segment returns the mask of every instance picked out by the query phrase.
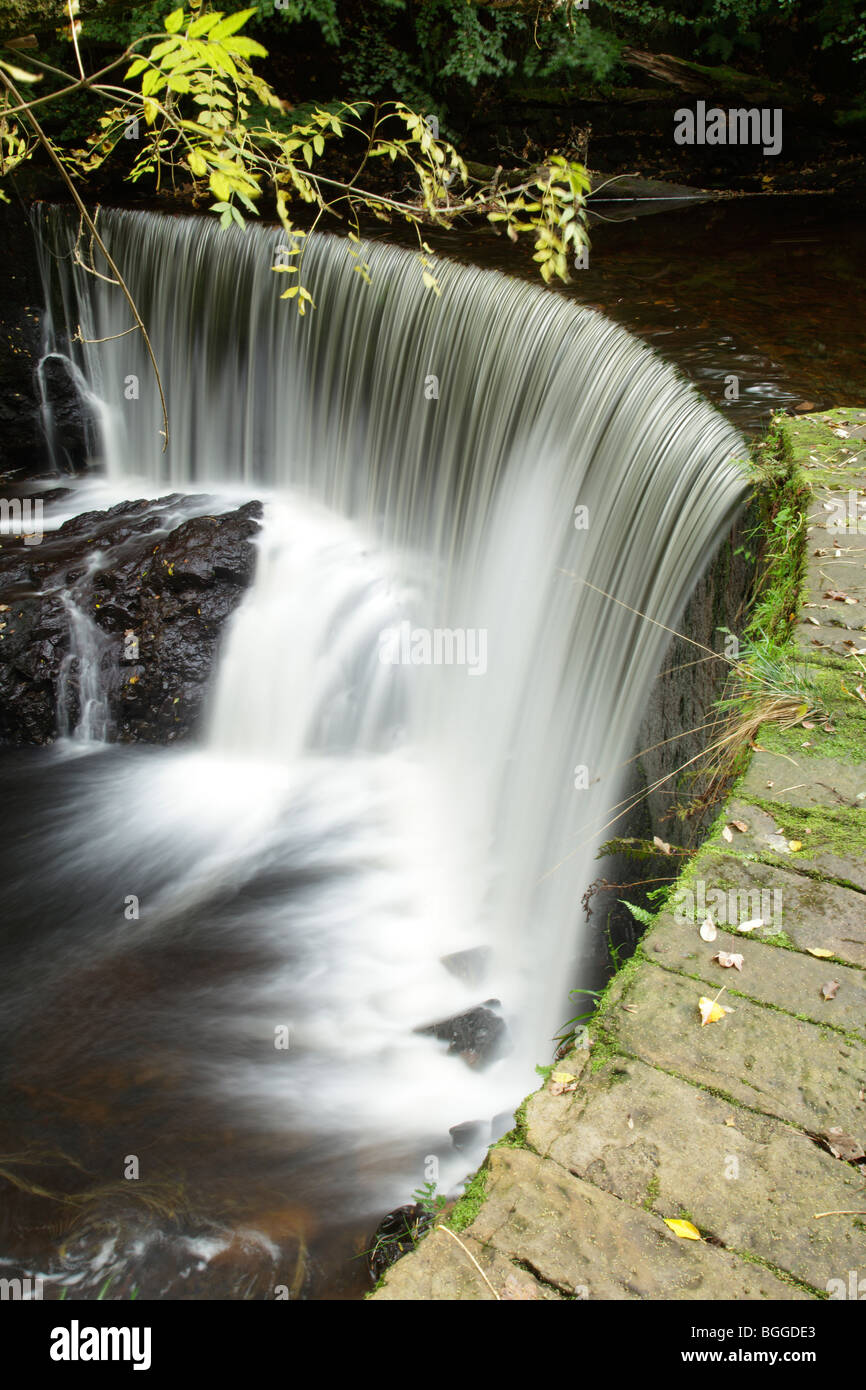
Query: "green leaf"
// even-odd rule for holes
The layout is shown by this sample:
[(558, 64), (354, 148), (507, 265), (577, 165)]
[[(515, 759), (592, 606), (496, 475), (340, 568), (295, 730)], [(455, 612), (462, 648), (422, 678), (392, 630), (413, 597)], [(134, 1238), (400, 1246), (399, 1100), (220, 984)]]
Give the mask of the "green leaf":
[(629, 910), (631, 914), (641, 925), (648, 926), (652, 924), (654, 920), (655, 914), (645, 909), (626, 900), (618, 900)]
[(241, 28), (251, 17), (257, 13), (257, 7), (252, 7), (238, 12), (223, 19), (211, 30), (210, 38), (214, 40), (221, 40), (233, 34)]
[(223, 43), (225, 50), (237, 56), (246, 58), (251, 57), (267, 57), (268, 50), (262, 44), (251, 38), (242, 36)]
[(130, 66), (125, 75), (125, 79), (130, 79), (138, 75), (148, 67), (148, 59), (139, 56)]
[(312, 149), (310, 143), (305, 143), (302, 147), (302, 152), (306, 163), (308, 167), (312, 167)]
[(170, 38), (156, 45), (149, 54), (149, 58), (152, 64), (164, 58), (169, 54), (173, 54), (179, 47), (182, 43), (182, 39), (176, 38)]
[(324, 150), (325, 144), (323, 136), (320, 134), (316, 134), (313, 138), (313, 146), (317, 155), (321, 156)]
[(182, 27), (184, 20), (184, 12), (183, 8), (178, 8), (169, 14), (164, 21), (164, 26), (167, 32), (171, 34), (177, 33)]
[(221, 17), (221, 13), (213, 13), (197, 18), (189, 27), (188, 32), (189, 38), (195, 38), (206, 33), (218, 23)]

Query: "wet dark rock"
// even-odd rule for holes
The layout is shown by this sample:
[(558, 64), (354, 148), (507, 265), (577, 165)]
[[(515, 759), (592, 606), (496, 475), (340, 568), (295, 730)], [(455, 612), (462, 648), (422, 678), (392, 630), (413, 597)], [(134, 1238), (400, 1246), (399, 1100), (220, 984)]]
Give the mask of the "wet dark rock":
[(471, 985), (480, 985), (489, 966), (491, 952), (488, 947), (476, 947), (451, 953), (441, 957), (441, 962), (451, 974)]
[(410, 1204), (399, 1207), (386, 1215), (377, 1227), (370, 1241), (367, 1257), (367, 1265), (372, 1280), (375, 1284), (391, 1265), (415, 1247), (419, 1239), (429, 1228), (432, 1223), (432, 1214), (425, 1206)]
[(513, 1110), (499, 1113), (493, 1117), (490, 1127), (490, 1142), (494, 1144), (506, 1134), (510, 1132), (515, 1126), (515, 1116)]
[(95, 422), (91, 412), (79, 393), (67, 359), (59, 354), (44, 359), (41, 367), (40, 426), (45, 433), (50, 456), (55, 467), (60, 473), (76, 474), (85, 471), (96, 441)]
[(451, 1018), (416, 1029), (418, 1033), (435, 1037), (440, 1040), (449, 1042), (448, 1052), (458, 1054), (471, 1067), (483, 1068), (507, 1052), (510, 1045), (510, 1036), (504, 1020), (493, 1010), (500, 1007), (499, 1000), (487, 1000), (482, 1004)]
[(460, 1152), (488, 1141), (490, 1133), (490, 1121), (467, 1121), (451, 1127), (449, 1131), (454, 1149)]
[(31, 475), (51, 465), (41, 421), (40, 401), (35, 374), (41, 351), (41, 308), (42, 296), (33, 235), (26, 209), (16, 203), (0, 204), (0, 260), (3, 266), (3, 295), (0, 304), (0, 469), (5, 473)]
[[(10, 744), (48, 743), (58, 735), (57, 705), (63, 663), (71, 650), (70, 616), (63, 595), (72, 593), (79, 609), (94, 623), (101, 650), (100, 669), (114, 737), (121, 741), (166, 743), (187, 737), (196, 727), (224, 626), (252, 579), (261, 506), (257, 501), (222, 515), (183, 516), (202, 501), (174, 494), (161, 499), (124, 502), (106, 511), (78, 515), (30, 547), (18, 538), (3, 537), (0, 553), (0, 697), (0, 742)], [(69, 683), (72, 722), (77, 721), (77, 665), (72, 661)]]

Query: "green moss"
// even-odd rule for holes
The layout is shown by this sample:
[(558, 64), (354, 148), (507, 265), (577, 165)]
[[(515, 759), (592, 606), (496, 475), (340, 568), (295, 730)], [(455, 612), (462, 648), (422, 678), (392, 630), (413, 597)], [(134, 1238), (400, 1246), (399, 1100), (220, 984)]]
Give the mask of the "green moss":
[(642, 1204), (644, 1209), (648, 1211), (652, 1209), (660, 1191), (660, 1178), (656, 1172), (651, 1177), (647, 1187), (647, 1190)]
[(767, 945), (776, 946), (792, 950), (796, 950), (795, 945), (786, 932), (780, 931), (771, 935), (761, 937), (762, 943)]
[(447, 1219), (448, 1226), (456, 1232), (461, 1232), (474, 1221), (486, 1197), (488, 1171), (486, 1164), (476, 1172)]
[(527, 1108), (530, 1097), (526, 1097), (517, 1108), (514, 1114), (515, 1125), (494, 1144), (493, 1148), (527, 1148)]
[[(802, 808), (753, 797), (752, 803), (773, 817), (786, 837), (801, 842), (805, 854), (826, 850), (840, 857), (861, 856), (866, 852), (866, 809), (842, 807), (832, 808), (818, 806)], [(790, 860), (785, 856), (780, 857), (794, 869), (799, 866), (796, 853)]]

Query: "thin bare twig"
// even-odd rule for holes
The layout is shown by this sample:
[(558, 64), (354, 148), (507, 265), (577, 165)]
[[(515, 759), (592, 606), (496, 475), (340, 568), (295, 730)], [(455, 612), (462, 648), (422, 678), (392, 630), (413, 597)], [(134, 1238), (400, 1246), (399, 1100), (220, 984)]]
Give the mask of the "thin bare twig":
[(496, 1301), (502, 1301), (500, 1296), (495, 1289), (478, 1262), (466, 1246), (450, 1228), (440, 1224), (435, 1229), (444, 1231), (454, 1239), (470, 1260), (475, 1267), (490, 1290), (493, 1296)]

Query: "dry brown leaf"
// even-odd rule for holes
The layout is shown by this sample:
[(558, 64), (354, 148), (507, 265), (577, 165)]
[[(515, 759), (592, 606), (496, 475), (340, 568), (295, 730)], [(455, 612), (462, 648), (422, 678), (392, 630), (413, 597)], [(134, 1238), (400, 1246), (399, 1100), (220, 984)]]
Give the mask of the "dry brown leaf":
[(662, 840), (657, 836), (653, 836), (653, 842), (654, 846), (661, 850), (666, 855), (670, 855), (672, 852), (672, 848), (670, 844)]
[(752, 919), (738, 926), (737, 930), (742, 933), (748, 933), (764, 925), (763, 919), (760, 918), (756, 919)]
[(821, 1135), (833, 1156), (844, 1161), (857, 1162), (866, 1157), (866, 1153), (859, 1141), (838, 1127), (831, 1127)]
[(825, 1001), (829, 1001), (834, 1000), (840, 986), (840, 982), (834, 980), (828, 982), (822, 986), (821, 994)]
[(729, 823), (741, 833), (746, 833), (749, 828), (747, 823), (741, 820), (733, 820)]
[(742, 972), (744, 958), (742, 954), (738, 953), (730, 953), (723, 951), (719, 951), (712, 959), (716, 961), (724, 968), (734, 968)]
[(722, 836), (725, 841), (729, 843), (733, 840), (733, 834), (729, 826), (725, 825), (722, 829)]

